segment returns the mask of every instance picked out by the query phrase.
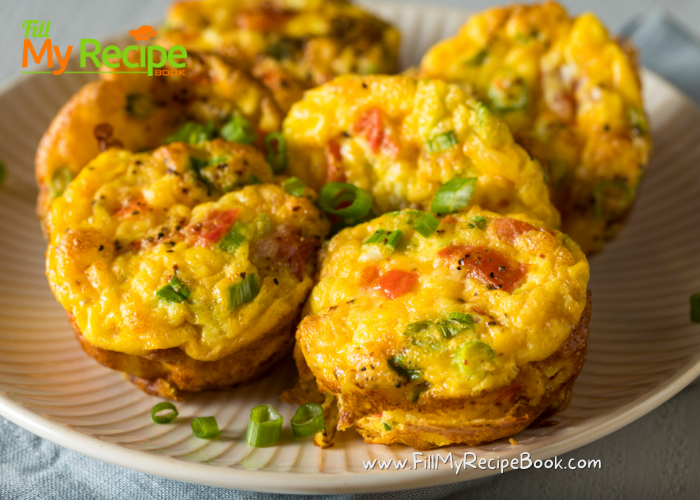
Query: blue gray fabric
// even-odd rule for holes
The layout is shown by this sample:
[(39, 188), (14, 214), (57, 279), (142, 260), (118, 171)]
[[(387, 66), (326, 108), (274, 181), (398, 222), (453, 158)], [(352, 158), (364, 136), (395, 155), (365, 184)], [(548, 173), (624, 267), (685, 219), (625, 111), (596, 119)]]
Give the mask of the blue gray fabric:
[[(478, 497), (503, 498), (619, 498), (628, 495), (632, 498), (661, 497), (664, 493), (670, 498), (697, 498), (700, 491), (700, 478), (693, 472), (699, 460), (697, 443), (688, 436), (699, 437), (695, 416), (700, 410), (700, 385), (694, 384), (668, 403), (637, 422), (607, 438), (570, 453), (566, 457), (602, 459), (604, 465), (602, 471), (518, 471), (466, 483), (414, 491), (368, 495), (363, 498), (382, 499), (425, 499)], [(85, 499), (242, 500), (305, 498), (227, 490), (177, 482), (124, 469), (89, 458), (41, 439), (0, 417), (0, 500), (27, 500), (42, 499), (81, 500)], [(636, 20), (623, 30), (623, 35), (632, 37), (640, 50), (642, 63), (673, 82), (700, 105), (700, 43), (660, 9)], [(361, 498), (353, 495), (326, 498), (342, 499)]]

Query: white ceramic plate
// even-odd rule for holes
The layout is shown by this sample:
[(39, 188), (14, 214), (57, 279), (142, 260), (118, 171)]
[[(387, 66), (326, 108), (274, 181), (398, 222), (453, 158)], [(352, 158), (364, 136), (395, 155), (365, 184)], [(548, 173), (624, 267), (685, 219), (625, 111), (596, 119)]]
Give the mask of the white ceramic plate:
[[(306, 441), (295, 441), (287, 425), (295, 409), (276, 398), (294, 374), (290, 363), (256, 384), (229, 392), (200, 394), (179, 405), (180, 416), (174, 424), (158, 425), (151, 422), (149, 410), (159, 399), (145, 395), (114, 372), (100, 366), (81, 351), (62, 310), (49, 291), (44, 274), (44, 242), (34, 212), (36, 193), (33, 175), (33, 158), (37, 143), (58, 109), (87, 79), (82, 75), (34, 75), (17, 81), (0, 92), (0, 157), (9, 167), (8, 181), (0, 191), (0, 378), (0, 414), (27, 429), (62, 446), (117, 465), (178, 480), (231, 488), (272, 492), (343, 493), (405, 489), (457, 482), (497, 472), (474, 470), (458, 474), (443, 465), (437, 470), (364, 471), (363, 459), (411, 459), (414, 450), (404, 446), (365, 445), (354, 431), (339, 433), (334, 447), (323, 451)], [(700, 289), (700, 112), (673, 87), (655, 75), (644, 72), (645, 95), (656, 145), (652, 164), (634, 212), (620, 238), (592, 261), (593, 313), (588, 361), (577, 382), (571, 407), (557, 416), (558, 426), (527, 430), (516, 436), (516, 447), (504, 440), (476, 448), (454, 447), (439, 453), (458, 455), (472, 449), (480, 458), (513, 458), (525, 451), (542, 460), (597, 440), (642, 416), (670, 398), (700, 374), (700, 329), (689, 322), (688, 295)], [(466, 12), (408, 5), (372, 4), (372, 8), (398, 25), (404, 35), (403, 62), (414, 65), (430, 44), (454, 33), (467, 16)], [(284, 415), (286, 432), (279, 446), (263, 449), (248, 448), (244, 438), (250, 409), (260, 403), (271, 403)], [(215, 415), (225, 434), (217, 441), (198, 440), (191, 435), (190, 417)]]

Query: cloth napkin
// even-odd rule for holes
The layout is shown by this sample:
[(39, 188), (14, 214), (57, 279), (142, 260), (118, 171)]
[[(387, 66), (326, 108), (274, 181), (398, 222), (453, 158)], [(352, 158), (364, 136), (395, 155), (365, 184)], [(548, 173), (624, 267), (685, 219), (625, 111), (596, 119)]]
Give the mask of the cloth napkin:
[[(349, 495), (320, 497), (265, 494), (208, 487), (165, 479), (125, 469), (90, 458), (63, 448), (36, 436), (0, 416), (0, 499), (27, 500), (139, 499), (188, 500), (239, 500), (320, 498), (337, 500), (366, 499), (387, 499), (429, 500), (449, 497), (462, 498), (469, 496), (470, 490), (486, 485), (494, 479), (486, 478), (445, 486), (401, 492), (365, 495)], [(700, 105), (700, 42), (659, 8), (629, 23), (621, 34), (632, 39), (640, 51), (642, 64), (672, 82)], [(556, 488), (549, 492), (555, 494)]]

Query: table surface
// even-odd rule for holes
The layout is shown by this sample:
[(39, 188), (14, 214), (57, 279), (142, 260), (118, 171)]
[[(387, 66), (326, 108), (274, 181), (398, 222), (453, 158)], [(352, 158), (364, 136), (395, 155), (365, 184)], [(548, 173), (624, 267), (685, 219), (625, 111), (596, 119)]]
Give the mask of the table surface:
[[(661, 407), (630, 425), (603, 439), (565, 455), (564, 459), (600, 459), (602, 470), (543, 470), (514, 471), (496, 477), (467, 492), (475, 497), (506, 498), (524, 497), (557, 498), (696, 498), (700, 497), (700, 476), (697, 472), (700, 456), (698, 418), (700, 414), (700, 385), (697, 381)], [(161, 19), (170, 0), (121, 0), (117, 1), (95, 0), (33, 0), (18, 2), (2, 0), (0, 4), (0, 18), (4, 21), (0, 35), (0, 83), (19, 74), (21, 70), (22, 21), (26, 19), (50, 20), (53, 44), (65, 45), (83, 37), (100, 37)], [(628, 21), (660, 5), (700, 39), (700, 0), (562, 0), (573, 14), (592, 10), (614, 31), (620, 30)], [(478, 10), (496, 3), (488, 0), (431, 0), (432, 3)]]

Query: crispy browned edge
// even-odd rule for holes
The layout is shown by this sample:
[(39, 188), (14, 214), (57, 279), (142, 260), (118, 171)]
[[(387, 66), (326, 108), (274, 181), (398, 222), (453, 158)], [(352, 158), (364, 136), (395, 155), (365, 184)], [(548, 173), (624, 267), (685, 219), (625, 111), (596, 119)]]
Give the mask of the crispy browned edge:
[(219, 360), (210, 362), (196, 360), (190, 357), (180, 348), (173, 348), (153, 351), (143, 356), (132, 355), (103, 349), (90, 344), (85, 338), (71, 313), (67, 313), (68, 318), (84, 351), (101, 364), (109, 368), (127, 373), (131, 382), (145, 392), (172, 400), (183, 400), (184, 393), (235, 387), (245, 382), (252, 382), (262, 377), (279, 361), (290, 354), (294, 341), (294, 334), (301, 311), (301, 305), (294, 314), (289, 315), (285, 323), (267, 332), (250, 344)]
[[(414, 425), (407, 422), (388, 433), (376, 434), (371, 430), (363, 429), (355, 425), (359, 419), (390, 409), (401, 409), (407, 411), (419, 409), (428, 412), (435, 410), (445, 412), (462, 408), (471, 401), (463, 400), (447, 400), (425, 405), (404, 400), (389, 399), (386, 395), (378, 391), (370, 390), (354, 393), (349, 397), (343, 394), (344, 404), (340, 405), (338, 429), (355, 426), (366, 442), (374, 444), (386, 444), (403, 443), (420, 450), (439, 448), (425, 436), (438, 435), (448, 440), (450, 444), (463, 444), (474, 446), (515, 435), (527, 427), (535, 425), (567, 407), (570, 402), (574, 384), (584, 365), (586, 358), (589, 333), (589, 324), (592, 304), (589, 290), (585, 309), (579, 322), (559, 349), (545, 360), (529, 364), (525, 369), (542, 370), (565, 360), (566, 365), (556, 372), (548, 382), (545, 394), (537, 406), (519, 405), (515, 413), (498, 419), (486, 419), (472, 420), (459, 426), (441, 425), (435, 422), (426, 422), (420, 425)], [(300, 404), (306, 401), (317, 400), (321, 392), (335, 392), (317, 381), (318, 389), (312, 389), (313, 375), (306, 364), (300, 349), (295, 347), (295, 357), (300, 373), (300, 379), (296, 387), (282, 395), (283, 400)], [(518, 387), (517, 377), (514, 382), (516, 389), (509, 398), (512, 404), (519, 400), (526, 401), (526, 395), (522, 386)], [(496, 391), (479, 398), (482, 403), (495, 402), (503, 391)], [(569, 376), (559, 381), (555, 378), (567, 367)], [(349, 406), (354, 412), (346, 410), (342, 406)]]

